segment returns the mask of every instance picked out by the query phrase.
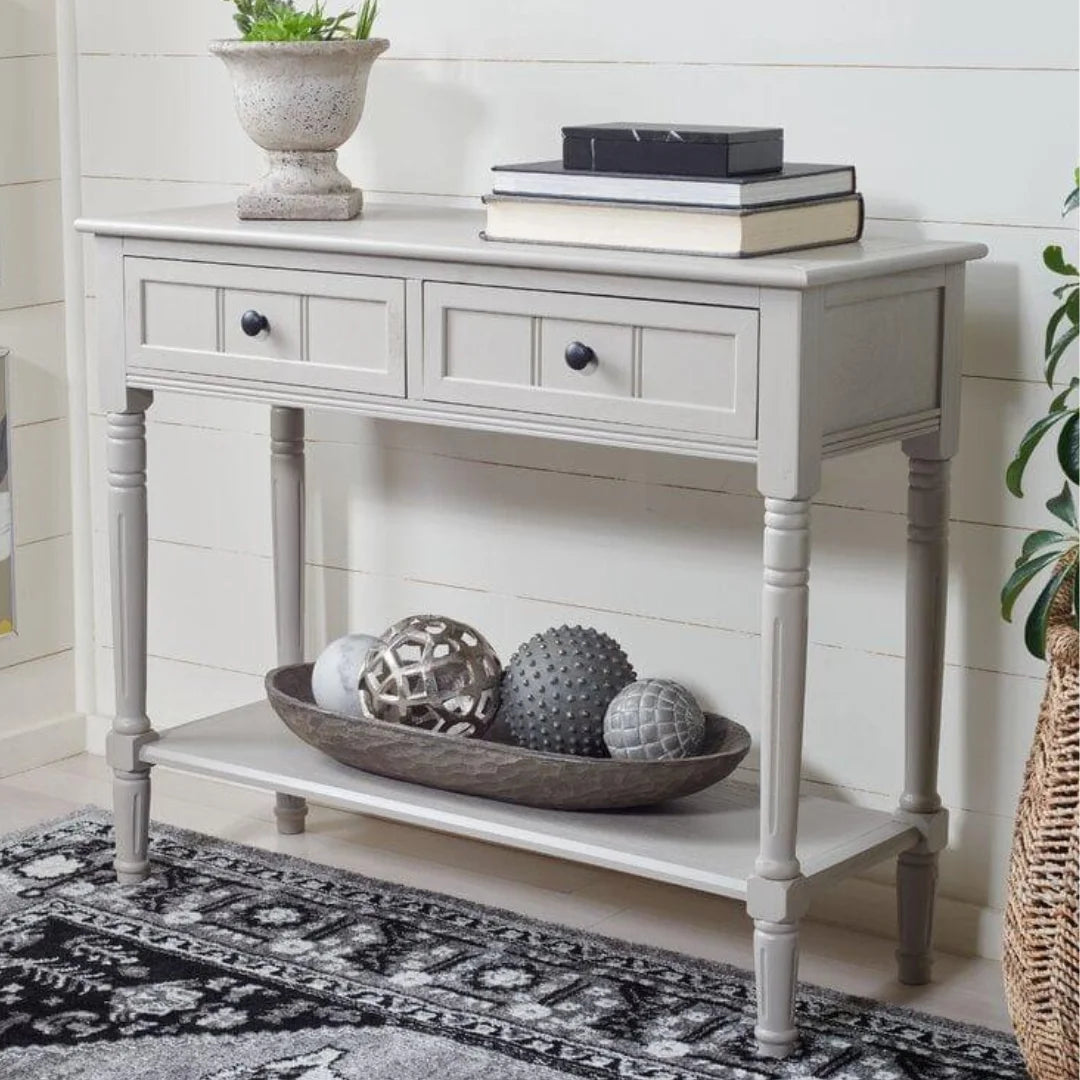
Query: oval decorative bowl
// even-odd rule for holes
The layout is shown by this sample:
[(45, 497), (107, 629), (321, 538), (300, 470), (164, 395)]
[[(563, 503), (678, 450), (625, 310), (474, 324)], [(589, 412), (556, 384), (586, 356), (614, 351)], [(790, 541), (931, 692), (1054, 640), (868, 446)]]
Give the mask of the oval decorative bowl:
[(534, 751), (491, 739), (468, 739), (393, 723), (346, 717), (318, 708), (311, 694), (311, 663), (276, 668), (266, 675), (265, 684), (269, 702), (288, 728), (305, 742), (346, 765), (394, 779), (541, 808), (569, 810), (611, 810), (645, 806), (692, 794), (726, 778), (746, 755), (752, 743), (749, 734), (741, 725), (707, 712), (706, 752), (697, 757), (665, 761), (640, 761), (588, 758)]

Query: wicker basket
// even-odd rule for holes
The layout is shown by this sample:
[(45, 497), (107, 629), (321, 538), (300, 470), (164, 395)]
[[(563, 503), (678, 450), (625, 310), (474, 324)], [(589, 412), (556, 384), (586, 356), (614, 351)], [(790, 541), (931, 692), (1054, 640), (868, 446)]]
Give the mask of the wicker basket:
[(1077, 1080), (1080, 1072), (1078, 1061), (1078, 1017), (1080, 1010), (1078, 937), (1080, 933), (1078, 914), (1078, 834), (1080, 759), (1080, 690), (1077, 670), (1080, 648), (1067, 606), (1054, 612), (1047, 642), (1048, 676), (1018, 809), (1011, 856), (1004, 926), (1004, 973), (1009, 1011), (1016, 1035), (1033, 1080)]

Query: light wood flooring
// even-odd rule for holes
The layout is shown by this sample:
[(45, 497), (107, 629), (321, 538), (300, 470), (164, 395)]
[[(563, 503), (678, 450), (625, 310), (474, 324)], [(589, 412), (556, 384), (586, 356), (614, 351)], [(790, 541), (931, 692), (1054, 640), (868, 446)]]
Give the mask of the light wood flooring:
[[(270, 850), (284, 852), (383, 879), (442, 892), (526, 914), (541, 919), (751, 968), (751, 923), (737, 903), (616, 873), (314, 806), (309, 814), (306, 834), (280, 838), (274, 827), (271, 799), (266, 794), (157, 768), (154, 772), (153, 817), (158, 821)], [(1002, 1030), (1008, 1028), (998, 963), (984, 959), (938, 954), (933, 985), (905, 988), (894, 981), (893, 941), (807, 920), (802, 933), (801, 977), (808, 982)], [(106, 765), (101, 757), (83, 754), (0, 780), (0, 833), (32, 825), (87, 805), (110, 806), (110, 788)]]

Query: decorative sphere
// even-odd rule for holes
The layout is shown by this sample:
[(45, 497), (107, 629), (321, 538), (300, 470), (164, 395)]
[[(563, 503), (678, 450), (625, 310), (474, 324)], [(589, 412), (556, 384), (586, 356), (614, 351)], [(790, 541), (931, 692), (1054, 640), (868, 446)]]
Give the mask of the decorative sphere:
[(610, 702), (622, 687), (637, 677), (623, 650), (613, 638), (592, 628), (562, 626), (534, 636), (517, 650), (507, 666), (503, 681), (499, 720), (508, 727), (512, 740), (519, 745), (537, 750), (591, 757), (607, 757), (603, 736), (604, 716)]
[(442, 616), (418, 615), (404, 619), (385, 631), (369, 654), (360, 679), (361, 712), (365, 717), (424, 728), (429, 730), (468, 737), (482, 737), (494, 721), (499, 702), (500, 661), (489, 643), (472, 627)]
[(701, 709), (692, 694), (679, 683), (664, 679), (647, 679), (634, 682), (622, 689), (611, 702), (605, 715), (603, 733), (604, 741), (612, 757), (635, 760), (663, 760), (695, 756), (702, 751), (705, 737), (705, 720)]
[(325, 647), (315, 662), (312, 673), (312, 691), (315, 702), (321, 709), (352, 717), (359, 717), (361, 713), (359, 690), (360, 677), (367, 654), (371, 648), (379, 643), (379, 639), (367, 634), (353, 633), (338, 638)]

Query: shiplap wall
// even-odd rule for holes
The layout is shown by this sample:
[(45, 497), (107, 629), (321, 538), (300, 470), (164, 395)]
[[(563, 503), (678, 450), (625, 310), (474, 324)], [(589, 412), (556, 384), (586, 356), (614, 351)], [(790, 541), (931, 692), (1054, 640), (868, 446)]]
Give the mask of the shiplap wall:
[(16, 634), (0, 639), (0, 774), (33, 764), (45, 756), (74, 752), (82, 728), (73, 722), (70, 501), (63, 332), (63, 301), (55, 35), (52, 0), (0, 0), (0, 344), (9, 346), (11, 446), (15, 540)]
[[(1045, 243), (1070, 241), (1057, 213), (1077, 154), (1076, 3), (1065, 0), (1021, 6), (877, 0), (769, 0), (733, 11), (705, 0), (550, 2), (387, 0), (379, 29), (393, 44), (374, 69), (362, 129), (342, 153), (344, 167), (373, 197), (470, 203), (485, 189), (491, 163), (556, 156), (561, 124), (611, 119), (783, 125), (789, 159), (856, 162), (872, 233), (988, 242), (993, 255), (969, 271), (963, 446), (956, 467), (942, 792), (954, 811), (953, 846), (943, 862), (942, 936), (950, 947), (994, 953), (1012, 813), (1040, 691), (1041, 668), (996, 613), (996, 596), (1025, 528), (1040, 523), (1054, 473), (1036, 468), (1025, 503), (1007, 496), (1000, 481), (1012, 445), (1044, 401), (1037, 354), (1048, 303), (1038, 255)], [(681, 678), (707, 703), (756, 728), (761, 509), (751, 468), (315, 414), (309, 418), (309, 650), (348, 628), (374, 632), (409, 611), (440, 610), (479, 625), (505, 657), (528, 634), (559, 621), (591, 623), (618, 636), (641, 672)], [(160, 726), (259, 696), (262, 672), (273, 663), (266, 409), (160, 394), (150, 414), (151, 712)], [(226, 200), (262, 171), (259, 154), (238, 129), (225, 70), (205, 52), (208, 39), (232, 34), (227, 7), (218, 0), (189, 0), (179, 20), (140, 0), (78, 0), (85, 206), (87, 214)], [(829, 462), (815, 508), (807, 783), (848, 799), (888, 808), (900, 786), (905, 462), (897, 448)], [(887, 868), (848, 888), (827, 915), (885, 930), (892, 919)], [(105, 583), (103, 421), (95, 417), (93, 455), (96, 582)], [(110, 712), (111, 631), (105, 590), (96, 598), (101, 715)]]

